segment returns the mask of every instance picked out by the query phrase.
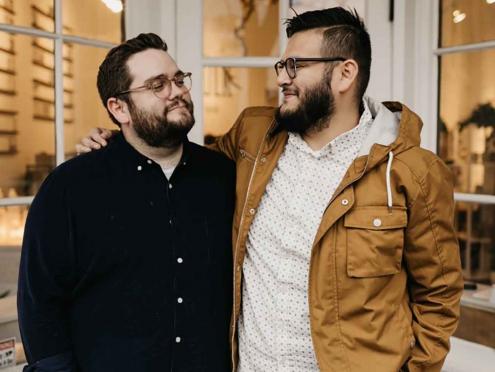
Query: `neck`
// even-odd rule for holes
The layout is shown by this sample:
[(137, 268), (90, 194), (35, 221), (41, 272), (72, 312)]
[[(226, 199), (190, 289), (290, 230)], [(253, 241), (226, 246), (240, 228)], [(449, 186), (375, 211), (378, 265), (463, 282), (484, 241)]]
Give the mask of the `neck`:
[(302, 137), (312, 150), (318, 151), (338, 136), (354, 128), (359, 122), (360, 117), (359, 106), (355, 107), (346, 107), (339, 110), (337, 109), (327, 121), (318, 125), (317, 129), (311, 130), (304, 134)]
[(132, 128), (122, 126), (122, 131), (126, 140), (135, 150), (159, 164), (163, 168), (168, 168), (175, 167), (180, 161), (183, 151), (183, 144), (182, 142), (174, 146), (170, 146), (154, 147), (150, 146), (137, 135)]

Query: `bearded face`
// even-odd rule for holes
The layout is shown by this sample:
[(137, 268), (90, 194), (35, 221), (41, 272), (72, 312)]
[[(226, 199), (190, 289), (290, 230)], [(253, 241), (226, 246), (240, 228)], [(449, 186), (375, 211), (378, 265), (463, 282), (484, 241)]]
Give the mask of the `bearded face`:
[[(157, 114), (148, 110), (139, 108), (130, 100), (128, 106), (134, 129), (138, 136), (148, 145), (152, 147), (173, 147), (178, 145), (184, 141), (188, 133), (194, 125), (195, 121), (193, 113), (193, 103), (189, 100), (178, 97), (173, 103), (165, 107), (161, 114)], [(174, 111), (173, 119), (169, 119), (169, 113)]]
[(299, 98), (299, 104), (294, 108), (288, 108), (281, 105), (276, 111), (275, 118), (281, 129), (282, 129), (302, 135), (310, 131), (318, 131), (324, 128), (327, 124), (334, 112), (334, 97), (332, 93), (328, 81), (322, 78), (322, 81), (314, 86), (308, 88), (302, 93), (298, 88), (286, 86), (282, 87), (283, 92), (290, 90), (291, 94)]

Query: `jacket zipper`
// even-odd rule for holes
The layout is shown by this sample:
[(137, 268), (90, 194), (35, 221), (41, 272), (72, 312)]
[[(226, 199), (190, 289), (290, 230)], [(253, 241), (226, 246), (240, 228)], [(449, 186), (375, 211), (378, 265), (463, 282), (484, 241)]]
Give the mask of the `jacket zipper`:
[[(261, 143), (256, 156), (247, 189), (245, 201), (242, 209), (242, 213), (237, 237), (235, 247), (234, 259), (233, 284), (233, 313), (232, 311), (233, 318), (231, 344), (233, 346), (235, 338), (236, 323), (237, 321), (235, 312), (236, 304), (236, 273), (238, 268), (237, 261), (237, 256), (240, 237), (241, 228), (243, 225), (244, 220), (245, 212), (252, 183), (260, 155), (265, 143), (268, 134), (273, 126), (273, 121), (272, 124), (264, 135), (262, 143)], [(231, 346), (231, 352), (232, 372), (235, 372), (235, 364), (234, 351)], [(239, 346), (237, 344), (237, 349)], [(244, 150), (241, 151), (245, 152)]]

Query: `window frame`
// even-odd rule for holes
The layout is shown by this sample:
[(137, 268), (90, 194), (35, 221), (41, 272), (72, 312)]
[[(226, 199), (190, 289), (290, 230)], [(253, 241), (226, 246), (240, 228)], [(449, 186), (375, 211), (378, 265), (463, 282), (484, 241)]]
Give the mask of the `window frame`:
[[(422, 146), (437, 153), (438, 131), (439, 98), (440, 88), (439, 83), (440, 73), (439, 68), (440, 58), (447, 54), (495, 49), (495, 40), (449, 47), (439, 47), (440, 7), (440, 0), (417, 0), (413, 2), (405, 0), (395, 0), (394, 43), (394, 98), (402, 101), (417, 112), (424, 122), (422, 134)], [(495, 195), (457, 192), (453, 196), (456, 202), (466, 202), (493, 205), (495, 201)]]
[[(55, 115), (54, 135), (55, 139), (55, 158), (57, 166), (65, 161), (64, 130), (64, 98), (63, 75), (63, 47), (64, 43), (69, 43), (101, 48), (109, 50), (116, 44), (95, 39), (63, 34), (62, 15), (63, 0), (53, 0), (54, 14), (54, 28), (53, 32), (49, 32), (30, 27), (20, 26), (0, 23), (0, 31), (16, 35), (24, 35), (34, 37), (39, 37), (49, 39), (54, 42), (54, 69)], [(20, 205), (18, 206), (30, 205), (35, 195), (10, 198), (0, 198), (0, 207), (13, 206)], [(127, 13), (125, 9), (125, 1), (123, 1), (124, 5), (124, 18)]]

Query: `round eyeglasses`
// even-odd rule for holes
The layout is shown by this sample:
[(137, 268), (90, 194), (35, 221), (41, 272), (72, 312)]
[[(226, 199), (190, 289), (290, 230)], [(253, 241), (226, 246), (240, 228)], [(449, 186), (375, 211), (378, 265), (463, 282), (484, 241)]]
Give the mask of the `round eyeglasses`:
[(172, 91), (172, 81), (176, 87), (180, 89), (185, 93), (189, 92), (192, 86), (192, 81), (191, 77), (192, 73), (187, 72), (185, 73), (180, 73), (170, 79), (164, 76), (160, 76), (151, 80), (146, 82), (144, 85), (131, 89), (125, 91), (119, 92), (116, 96), (122, 95), (128, 93), (148, 90), (152, 91), (157, 98), (164, 99), (169, 97)]

